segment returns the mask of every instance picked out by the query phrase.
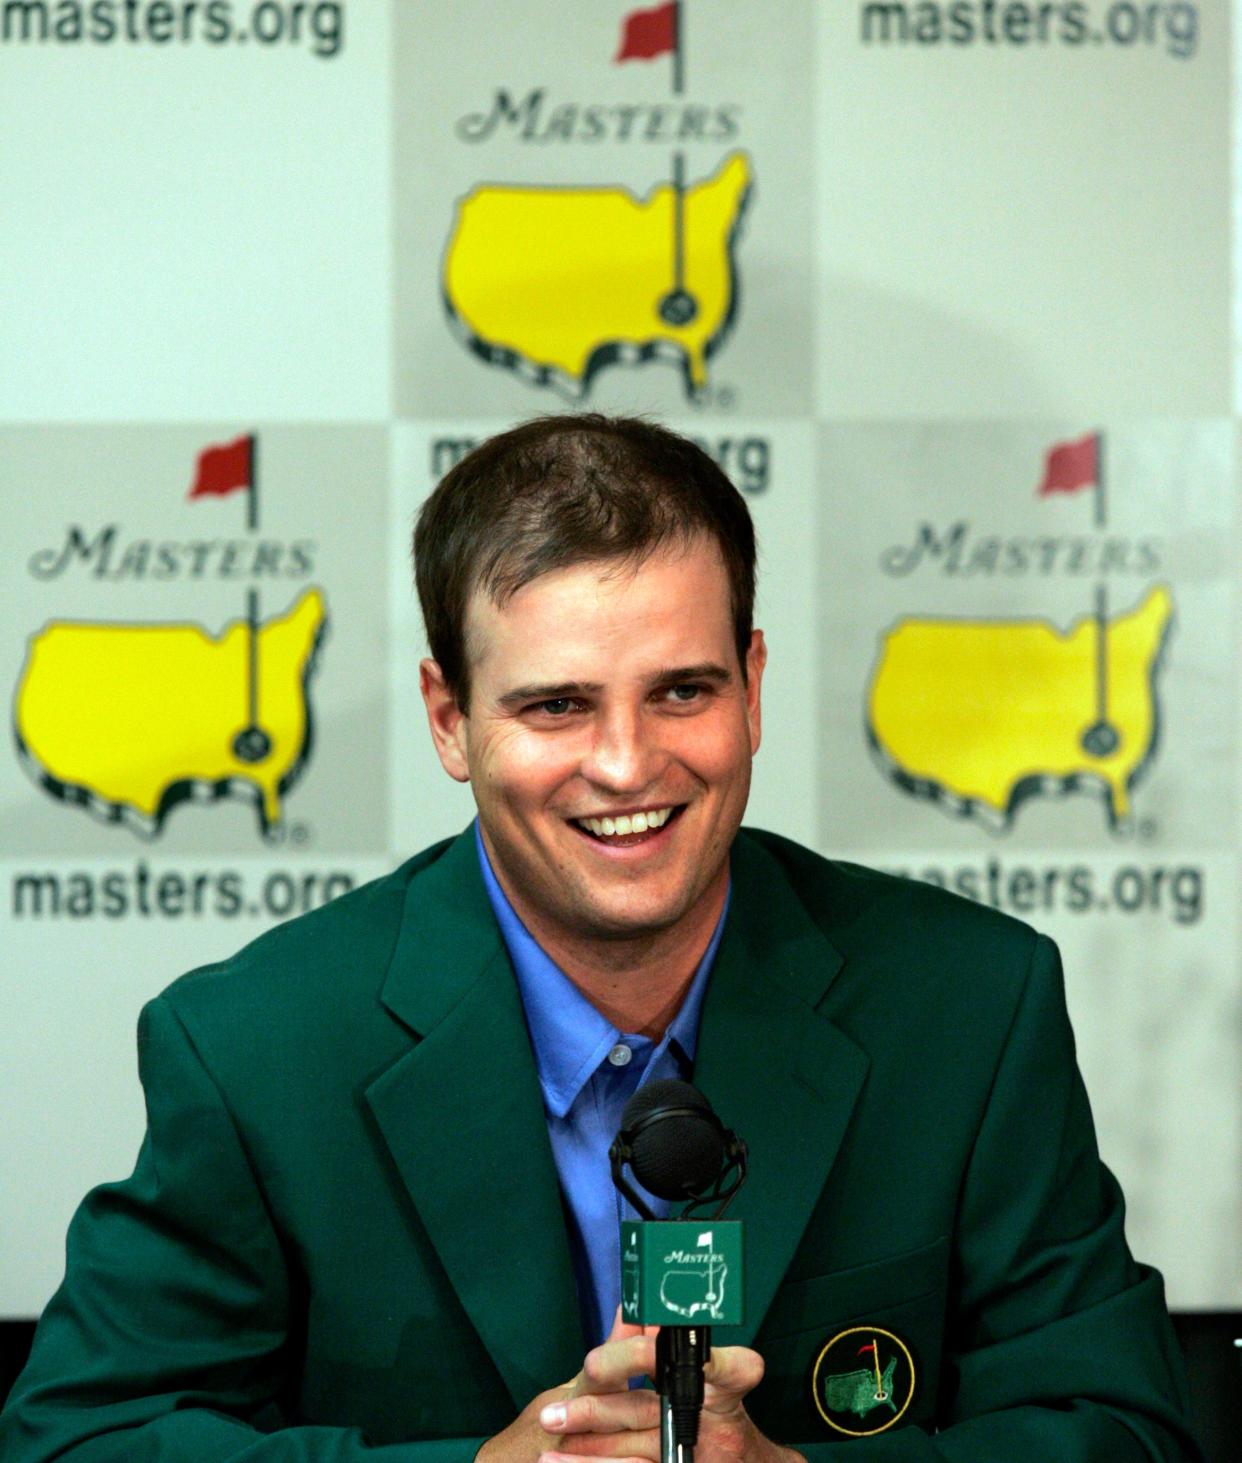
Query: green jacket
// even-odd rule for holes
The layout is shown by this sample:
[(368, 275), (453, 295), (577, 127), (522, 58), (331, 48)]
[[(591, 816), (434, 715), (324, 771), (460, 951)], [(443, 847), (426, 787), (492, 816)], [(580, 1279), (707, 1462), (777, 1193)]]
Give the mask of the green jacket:
[[(138, 1040), (150, 1125), (132, 1177), (88, 1195), (70, 1230), (66, 1280), (48, 1307), (0, 1427), (4, 1463), (44, 1460), (363, 1460), (465, 1463), (538, 1392), (575, 1375), (585, 1350), (544, 1111), (515, 984), (468, 836), (429, 849), (392, 874), (262, 937), (230, 961), (187, 975), (144, 1009)], [(1159, 1275), (1131, 1261), (1122, 1234), (1122, 1196), (1097, 1155), (1052, 944), (1018, 923), (928, 887), (824, 860), (771, 834), (741, 833), (734, 846), (732, 907), (703, 1011), (695, 1081), (751, 1147), (751, 1174), (730, 1215), (746, 1221), (745, 1325), (716, 1328), (716, 1342), (754, 1344), (768, 1364), (750, 1412), (770, 1435), (816, 1458), (844, 1443), (866, 1459), (1025, 1463), (1197, 1458)], [(869, 1379), (879, 1362), (889, 1390), (882, 1406)]]

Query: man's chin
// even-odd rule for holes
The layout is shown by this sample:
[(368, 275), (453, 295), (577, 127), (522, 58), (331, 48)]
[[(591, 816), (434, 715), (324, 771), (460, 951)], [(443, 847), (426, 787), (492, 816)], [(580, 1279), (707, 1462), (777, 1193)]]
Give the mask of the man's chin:
[(701, 892), (697, 897), (685, 896), (673, 900), (654, 902), (644, 905), (636, 904), (632, 899), (616, 903), (596, 902), (580, 911), (579, 937), (619, 942), (657, 937), (675, 929), (687, 916), (704, 896)]

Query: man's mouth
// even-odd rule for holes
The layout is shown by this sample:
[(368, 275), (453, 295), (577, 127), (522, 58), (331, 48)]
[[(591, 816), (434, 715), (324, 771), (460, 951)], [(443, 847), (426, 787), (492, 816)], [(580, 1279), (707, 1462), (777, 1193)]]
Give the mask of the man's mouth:
[(682, 812), (685, 805), (669, 805), (622, 814), (573, 819), (574, 825), (599, 841), (630, 844), (641, 841), (659, 832), (673, 818)]

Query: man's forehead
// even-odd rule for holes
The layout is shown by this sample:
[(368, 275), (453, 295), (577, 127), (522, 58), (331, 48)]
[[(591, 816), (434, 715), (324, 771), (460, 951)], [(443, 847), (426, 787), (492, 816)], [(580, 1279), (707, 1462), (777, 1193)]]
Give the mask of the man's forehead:
[(543, 570), (513, 588), (502, 573), (474, 583), (468, 597), (466, 615), (486, 620), (525, 608), (533, 600), (551, 598), (559, 592), (581, 592), (593, 583), (598, 583), (601, 592), (654, 578), (659, 571), (694, 563), (701, 572), (719, 571), (727, 603), (728, 579), (724, 558), (714, 538), (697, 532), (688, 537), (663, 542), (637, 552), (601, 558), (578, 559)]
[[(675, 651), (679, 642), (713, 642), (707, 649), (690, 655), (690, 660), (715, 659), (714, 640), (727, 628), (730, 640), (732, 616), (728, 580), (722, 556), (714, 540), (698, 534), (691, 541), (659, 546), (647, 553), (581, 561), (547, 570), (500, 599), (479, 584), (467, 600), (465, 647), (469, 664), (478, 666), (489, 658), (489, 651), (503, 649), (505, 657), (527, 663), (569, 660), (597, 648), (601, 639), (623, 639), (628, 625), (641, 619), (643, 635), (650, 637), (653, 662)], [(704, 591), (713, 578), (718, 584)]]

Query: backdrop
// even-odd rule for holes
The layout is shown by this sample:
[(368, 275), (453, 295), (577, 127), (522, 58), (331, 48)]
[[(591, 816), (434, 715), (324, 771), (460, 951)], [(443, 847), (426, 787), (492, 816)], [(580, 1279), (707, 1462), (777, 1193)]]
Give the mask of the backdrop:
[(534, 413), (581, 408), (646, 411), (699, 438), (749, 497), (762, 543), (761, 620), (772, 651), (751, 819), (825, 851), (934, 881), (1028, 919), (1058, 939), (1103, 1150), (1129, 1194), (1132, 1245), (1164, 1269), (1176, 1308), (1240, 1307), (1239, 584), (1238, 380), (1232, 338), (1231, 22), (1226, 0), (956, 0), (946, 3), (684, 0), (680, 7), (475, 0), (27, 1), (0, 5), (0, 473), (3, 483), (0, 658), (12, 730), (0, 762), (0, 1073), (0, 1315), (35, 1315), (61, 1275), (64, 1226), (87, 1186), (128, 1172), (144, 1126), (132, 1039), (139, 1005), (172, 979), (465, 826), (472, 804), (433, 759), (416, 688), (422, 643), (407, 563), (411, 517), (437, 478), (478, 438)]

